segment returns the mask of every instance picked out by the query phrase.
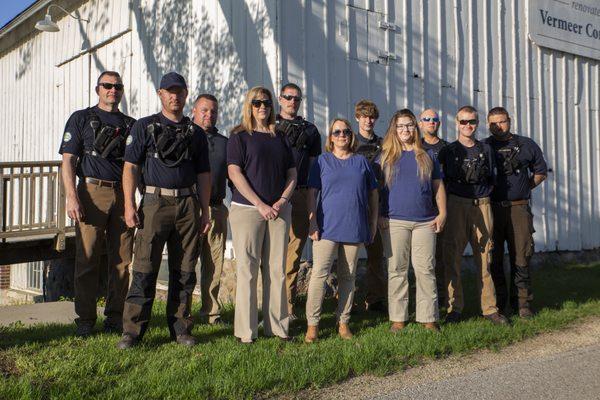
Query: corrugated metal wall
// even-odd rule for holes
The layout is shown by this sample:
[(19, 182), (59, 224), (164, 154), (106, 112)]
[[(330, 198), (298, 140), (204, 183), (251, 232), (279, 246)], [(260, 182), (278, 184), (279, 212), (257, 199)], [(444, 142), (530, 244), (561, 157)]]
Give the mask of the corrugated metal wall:
[[(239, 121), (242, 97), (249, 87), (260, 84), (273, 88), (286, 81), (298, 82), (304, 89), (303, 113), (324, 132), (328, 121), (337, 115), (351, 117), (354, 103), (362, 98), (374, 99), (382, 113), (376, 129), (382, 135), (393, 111), (407, 106), (417, 112), (426, 107), (440, 108), (443, 119), (443, 137), (456, 139), (453, 116), (459, 105), (472, 104), (484, 112), (492, 106), (503, 105), (512, 113), (514, 131), (534, 138), (543, 149), (552, 170), (548, 180), (533, 194), (537, 250), (575, 250), (600, 246), (599, 176), (600, 148), (598, 134), (600, 126), (600, 62), (537, 47), (527, 37), (527, 2), (514, 0), (483, 1), (471, 0), (249, 0), (243, 1), (230, 0), (90, 0), (76, 11), (91, 22), (87, 24), (64, 18), (60, 19), (61, 33), (37, 33), (0, 59), (0, 132), (4, 146), (0, 146), (1, 161), (58, 159), (56, 152), (66, 117), (74, 110), (95, 103), (94, 87), (99, 70), (114, 69), (122, 72), (127, 89), (121, 109), (137, 118), (159, 110), (155, 89), (162, 73), (178, 69), (189, 81), (191, 102), (200, 91), (214, 92), (221, 100), (220, 127), (226, 131)], [(479, 136), (488, 136), (483, 126)]]

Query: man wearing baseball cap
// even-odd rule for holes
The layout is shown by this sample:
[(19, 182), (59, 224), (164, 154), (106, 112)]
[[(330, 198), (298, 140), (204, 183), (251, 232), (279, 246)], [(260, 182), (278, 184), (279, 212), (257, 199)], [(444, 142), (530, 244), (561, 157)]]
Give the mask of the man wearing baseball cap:
[[(141, 340), (148, 326), (155, 293), (156, 283), (165, 244), (168, 250), (169, 280), (169, 290), (167, 302), (167, 320), (171, 338), (181, 345), (192, 346), (197, 342), (191, 334), (192, 325), (191, 312), (192, 293), (196, 283), (195, 267), (199, 253), (199, 236), (207, 233), (209, 226), (210, 170), (207, 139), (201, 128), (182, 114), (188, 93), (186, 82), (179, 73), (171, 72), (162, 77), (158, 94), (162, 104), (161, 112), (138, 120), (134, 125), (125, 150), (123, 178), (123, 188), (125, 199), (125, 219), (128, 226), (138, 228), (135, 240), (132, 282), (125, 303), (123, 318), (123, 335), (116, 347), (123, 349), (133, 347)], [(143, 178), (143, 196), (140, 206), (136, 208), (135, 191), (140, 182), (140, 173)]]

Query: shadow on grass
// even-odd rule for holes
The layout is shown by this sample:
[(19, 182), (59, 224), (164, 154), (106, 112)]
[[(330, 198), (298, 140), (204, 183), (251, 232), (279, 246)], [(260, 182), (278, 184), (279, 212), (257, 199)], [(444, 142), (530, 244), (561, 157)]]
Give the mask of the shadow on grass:
[[(562, 266), (550, 265), (537, 269), (533, 275), (534, 307), (539, 310), (562, 308), (565, 303), (577, 304), (600, 299), (600, 264), (591, 264), (583, 265), (577, 264)], [(0, 327), (0, 349), (36, 344), (44, 344), (69, 338), (79, 341), (83, 340), (73, 338), (74, 325), (49, 324), (27, 327), (17, 324), (6, 327)], [(234, 311), (232, 306), (227, 306), (222, 317), (226, 324), (215, 326), (197, 323), (193, 332), (202, 345), (222, 338), (233, 337), (233, 319)], [(145, 341), (148, 346), (160, 346), (171, 341), (167, 327), (164, 302), (156, 301), (149, 329)], [(362, 310), (352, 313), (351, 328), (355, 334), (360, 334), (371, 328), (376, 328), (386, 324), (388, 319), (386, 314), (367, 312)], [(479, 316), (479, 302), (475, 289), (474, 274), (467, 271), (464, 275), (465, 306), (464, 317), (471, 318)], [(336, 336), (335, 299), (326, 299), (323, 308), (323, 315), (320, 326), (320, 336), (324, 338)], [(297, 314), (300, 318), (291, 324), (290, 335), (296, 337), (296, 342), (301, 342), (306, 326), (303, 304), (299, 304)], [(414, 284), (411, 284), (410, 299), (411, 320), (414, 320)], [(195, 303), (193, 315), (198, 316), (199, 306)], [(119, 335), (113, 334), (114, 342), (118, 340)], [(97, 332), (101, 330), (100, 321), (96, 327)]]

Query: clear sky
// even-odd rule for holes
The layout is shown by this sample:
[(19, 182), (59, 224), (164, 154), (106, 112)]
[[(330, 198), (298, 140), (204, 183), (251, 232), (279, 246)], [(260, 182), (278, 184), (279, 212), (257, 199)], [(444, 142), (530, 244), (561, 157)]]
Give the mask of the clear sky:
[(28, 7), (36, 1), (34, 0), (3, 0), (0, 9), (0, 27), (4, 26), (7, 23), (17, 15)]

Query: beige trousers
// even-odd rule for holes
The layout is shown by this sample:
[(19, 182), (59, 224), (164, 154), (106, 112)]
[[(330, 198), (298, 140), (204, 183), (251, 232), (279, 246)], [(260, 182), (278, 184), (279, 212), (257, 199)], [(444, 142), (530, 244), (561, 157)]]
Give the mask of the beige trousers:
[(423, 323), (437, 321), (439, 317), (438, 304), (438, 297), (436, 285), (435, 268), (436, 234), (431, 226), (431, 222), (417, 222), (389, 219), (389, 228), (381, 230), (385, 255), (388, 259), (388, 295), (389, 317), (392, 322), (404, 322), (408, 320), (409, 287), (408, 274), (409, 262), (411, 262), (415, 273), (416, 281), (416, 321)]
[(449, 194), (447, 209), (448, 216), (443, 237), (444, 242), (443, 251), (446, 275), (448, 302), (448, 312), (463, 312), (464, 302), (461, 274), (461, 268), (463, 253), (467, 243), (471, 244), (474, 260), (476, 264), (477, 282), (477, 288), (479, 295), (481, 308), (483, 316), (497, 313), (495, 288), (490, 272), (490, 262), (492, 246), (493, 220), (489, 198), (478, 199), (478, 205), (473, 204), (473, 200)]
[(325, 293), (325, 283), (337, 254), (338, 259), (337, 267), (338, 283), (338, 295), (337, 320), (341, 323), (348, 323), (350, 318), (350, 314), (352, 307), (355, 288), (355, 277), (359, 252), (362, 245), (361, 243), (340, 243), (323, 239), (313, 242), (313, 264), (311, 276), (308, 289), (308, 294), (306, 308), (306, 315), (308, 326), (317, 326), (319, 322), (321, 313), (322, 305)]
[(285, 264), (291, 215), (291, 206), (287, 205), (283, 208), (277, 219), (268, 221), (263, 218), (255, 207), (249, 207), (232, 204), (230, 212), (230, 222), (232, 233), (232, 238), (236, 261), (236, 302), (234, 324), (234, 335), (243, 340), (256, 339), (258, 330), (257, 283), (259, 269), (262, 265), (262, 280), (263, 296), (262, 303), (264, 330), (265, 335), (272, 336), (287, 337), (289, 324), (285, 282)]
[(220, 286), (220, 282), (224, 260), (224, 254), (227, 236), (227, 227), (228, 209), (224, 204), (215, 205), (210, 207), (210, 215), (211, 227), (206, 237), (202, 239), (202, 243), (200, 249), (200, 258), (201, 262), (200, 269), (201, 307), (199, 316), (208, 318), (208, 323), (213, 323), (220, 315), (222, 305), (220, 303), (218, 298)]
[(308, 237), (309, 225), (309, 217), (308, 202), (309, 190), (304, 188), (295, 189), (290, 201), (292, 206), (291, 225), (289, 233), (289, 240), (286, 265), (286, 285), (288, 305), (288, 311), (290, 315), (294, 313), (294, 309), (293, 305), (297, 294), (297, 278), (300, 267), (301, 258), (304, 247)]

